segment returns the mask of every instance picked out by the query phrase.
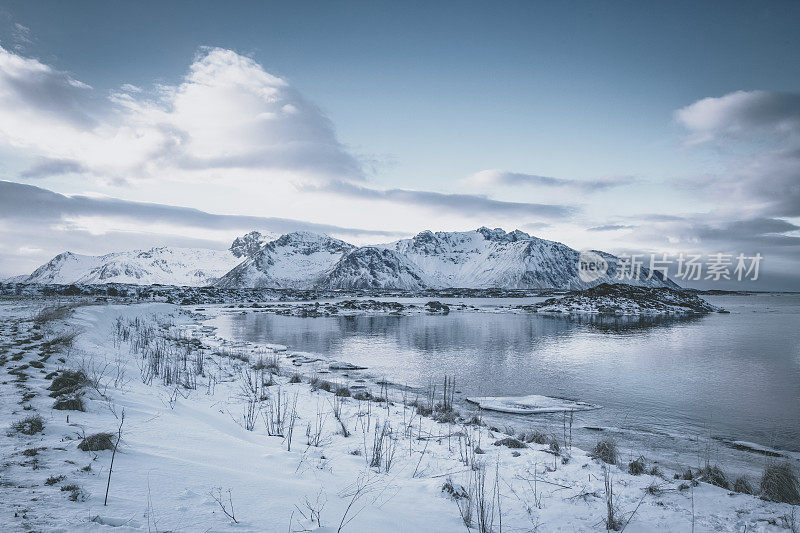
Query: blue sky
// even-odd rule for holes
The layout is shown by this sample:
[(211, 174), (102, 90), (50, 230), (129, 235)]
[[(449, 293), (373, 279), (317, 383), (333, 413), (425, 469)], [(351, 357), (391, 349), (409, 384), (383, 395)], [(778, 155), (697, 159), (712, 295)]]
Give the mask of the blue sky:
[[(302, 3), (136, 2), (4, 2), (0, 2), (0, 44), (8, 54), (34, 61), (85, 85), (93, 125), (113, 123), (103, 101), (126, 83), (142, 90), (131, 96), (138, 101), (160, 99), (159, 86), (181, 87), (204, 46), (237, 53), (284, 82), (314, 121), (313, 141), (326, 146), (322, 153), (302, 152), (305, 158), (332, 157), (355, 162), (358, 171), (342, 174), (342, 168), (314, 168), (315, 176), (284, 162), (234, 172), (205, 168), (196, 191), (186, 192), (187, 175), (172, 181), (168, 168), (139, 180), (123, 174), (135, 167), (113, 168), (82, 160), (76, 146), (65, 146), (57, 154), (37, 131), (0, 143), (2, 178), (64, 194), (101, 194), (132, 201), (181, 205), (216, 213), (282, 217), (323, 224), (409, 234), (425, 229), (461, 230), (484, 224), (520, 227), (579, 248), (600, 245), (611, 251), (650, 250), (675, 252), (690, 248), (755, 252), (742, 246), (772, 245), (782, 281), (797, 251), (794, 207), (775, 206), (797, 176), (797, 160), (772, 156), (791, 152), (797, 140), (783, 131), (797, 122), (796, 95), (800, 84), (800, 4), (793, 2), (669, 2), (512, 2), (402, 3), (362, 2)], [(418, 197), (384, 192), (397, 190), (481, 196), (500, 202), (575, 206), (575, 216), (557, 220), (512, 206), (494, 205), (476, 213), (443, 213), (429, 197), (422, 208)], [(590, 194), (571, 186), (509, 185), (500, 172), (591, 182), (617, 180), (627, 184)], [(707, 231), (736, 233), (729, 225), (765, 219), (788, 231), (711, 240)], [(28, 170), (45, 159), (78, 161), (81, 171), (48, 175)], [(778, 182), (772, 195), (741, 205), (758, 179)], [(43, 244), (24, 261), (7, 261), (5, 270), (23, 269), (56, 250)], [(743, 176), (732, 176), (743, 154), (755, 154), (758, 165)], [(679, 227), (655, 227), (652, 215), (680, 217)], [(470, 176), (489, 170), (498, 171), (479, 188)], [(767, 109), (771, 124), (747, 114), (750, 109)], [(586, 232), (604, 226), (631, 226), (623, 230)], [(309, 131), (289, 125), (280, 131), (295, 135)], [(711, 97), (713, 109), (690, 106)], [(72, 223), (72, 231), (93, 231), (86, 227)], [(757, 135), (744, 137), (740, 132), (760, 129)], [(365, 232), (363, 241), (381, 240)], [(452, 206), (459, 199), (439, 198)]]

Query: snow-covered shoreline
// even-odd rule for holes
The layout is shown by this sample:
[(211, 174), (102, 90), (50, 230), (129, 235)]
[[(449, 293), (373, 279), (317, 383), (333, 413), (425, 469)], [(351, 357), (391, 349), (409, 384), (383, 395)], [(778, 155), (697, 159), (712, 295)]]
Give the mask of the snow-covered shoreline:
[[(628, 522), (627, 531), (708, 531), (780, 531), (780, 517), (791, 513), (790, 506), (731, 492), (702, 482), (697, 485), (665, 475), (629, 475), (627, 461), (608, 467), (559, 436), (557, 453), (551, 442), (518, 444), (502, 432), (442, 415), (443, 424), (419, 414), (443, 401), (439, 394), (432, 399), (390, 396), (388, 401), (376, 400), (388, 392), (377, 384), (363, 383), (344, 392), (344, 381), (325, 385), (324, 373), (311, 385), (307, 377), (295, 376), (290, 352), (279, 346), (236, 346), (222, 341), (194, 315), (174, 305), (154, 303), (122, 306), (86, 306), (36, 329), (30, 318), (42, 304), (8, 300), (2, 303), (4, 373), (14, 371), (1, 386), (3, 419), (10, 423), (36, 412), (44, 419), (44, 430), (27, 436), (7, 429), (0, 438), (4, 458), (0, 495), (9, 511), (0, 516), (2, 530), (100, 530), (116, 524), (115, 531), (167, 530), (302, 531), (371, 531), (465, 531), (463, 516), (469, 507), (475, 519), (478, 483), (495, 508), (494, 530), (499, 531), (499, 515), (507, 531), (538, 530), (597, 531), (606, 517), (605, 474), (611, 478), (618, 515)], [(94, 383), (81, 392), (86, 412), (53, 410), (47, 375), (63, 369), (84, 370)], [(108, 506), (103, 505), (111, 451), (83, 452), (77, 449), (80, 435), (116, 431), (124, 408), (123, 438), (114, 462)], [(165, 385), (163, 377), (144, 374), (153, 353), (141, 348), (142, 334), (184, 365), (200, 372), (178, 371), (186, 383)], [(288, 423), (284, 422), (283, 437), (273, 436), (278, 397), (285, 412), (296, 412), (292, 445), (287, 443)], [(77, 327), (81, 331), (69, 347), (63, 347), (42, 362), (42, 345)], [(75, 502), (60, 488), (71, 485), (81, 489)], [(376, 442), (382, 445), (380, 461), (374, 461)], [(48, 486), (46, 480), (63, 475), (64, 479)], [(237, 523), (223, 513), (231, 506)]]

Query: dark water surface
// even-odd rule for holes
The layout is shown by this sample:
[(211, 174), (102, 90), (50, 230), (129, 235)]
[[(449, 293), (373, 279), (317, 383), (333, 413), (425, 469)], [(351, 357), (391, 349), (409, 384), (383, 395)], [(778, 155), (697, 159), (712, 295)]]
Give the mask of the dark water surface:
[[(580, 415), (577, 424), (612, 428), (645, 449), (657, 448), (675, 458), (692, 446), (708, 454), (708, 437), (747, 441), (785, 450), (800, 451), (800, 295), (761, 294), (757, 295), (706, 297), (710, 302), (728, 309), (731, 314), (714, 314), (696, 319), (643, 325), (619, 322), (601, 324), (529, 314), (454, 312), (442, 317), (438, 315), (302, 318), (256, 313), (222, 315), (214, 321), (223, 337), (254, 342), (285, 344), (292, 350), (317, 353), (326, 358), (345, 361), (368, 367), (367, 374), (420, 388), (445, 376), (455, 376), (462, 396), (539, 394), (576, 399), (602, 405), (604, 409)], [(547, 418), (509, 417), (516, 426), (559, 423), (560, 415)], [(454, 299), (480, 306), (495, 306), (498, 301)], [(584, 435), (585, 442), (597, 436)]]

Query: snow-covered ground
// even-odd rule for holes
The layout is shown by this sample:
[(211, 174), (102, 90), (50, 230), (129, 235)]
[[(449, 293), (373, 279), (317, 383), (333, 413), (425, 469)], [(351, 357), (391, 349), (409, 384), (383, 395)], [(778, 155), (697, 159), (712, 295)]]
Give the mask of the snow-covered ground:
[[(465, 423), (442, 408), (432, 413), (443, 423), (419, 414), (444, 398), (405, 398), (376, 384), (352, 382), (345, 397), (345, 377), (329, 385), (324, 376), (295, 376), (292, 353), (279, 346), (224, 343), (196, 317), (176, 306), (156, 303), (124, 306), (82, 306), (70, 312), (35, 315), (42, 302), (0, 301), (0, 399), (0, 454), (0, 531), (258, 531), (449, 532), (482, 531), (595, 531), (605, 529), (610, 482), (617, 519), (630, 531), (784, 531), (793, 507), (699, 483), (673, 479), (671, 473), (629, 475), (627, 461), (611, 467), (570, 446), (567, 435), (556, 435), (543, 444), (519, 444), (493, 428)], [(60, 397), (81, 397), (86, 411), (53, 410), (55, 381), (66, 370), (85, 372), (88, 382)], [(107, 504), (103, 505), (113, 451), (80, 451), (81, 438), (100, 432), (116, 433), (121, 426), (122, 437), (114, 459)], [(15, 422), (39, 414), (44, 428), (29, 435), (14, 429)]]

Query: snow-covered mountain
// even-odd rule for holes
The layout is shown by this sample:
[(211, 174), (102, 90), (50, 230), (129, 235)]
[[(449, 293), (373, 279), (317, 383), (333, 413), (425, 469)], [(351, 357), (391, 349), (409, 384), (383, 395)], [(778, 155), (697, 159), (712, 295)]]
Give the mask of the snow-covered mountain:
[(252, 231), (241, 237), (238, 237), (234, 240), (229, 249), (232, 254), (238, 258), (252, 257), (260, 251), (261, 247), (268, 242), (276, 239), (279, 235), (267, 234), (263, 234), (258, 231)]
[[(267, 244), (221, 279), (216, 285), (227, 288), (274, 287), (348, 289), (386, 288), (412, 290), (431, 288), (493, 288), (522, 289), (553, 288), (577, 290), (600, 284), (616, 282), (619, 258), (599, 251), (609, 266), (607, 273), (589, 284), (578, 277), (578, 251), (560, 243), (537, 238), (517, 230), (508, 233), (500, 229), (480, 228), (474, 231), (456, 232), (422, 232), (414, 237), (382, 245), (357, 248), (342, 241), (325, 236), (304, 232), (287, 234)], [(647, 269), (643, 269), (638, 278), (626, 282), (633, 285), (678, 287), (669, 280), (662, 280), (659, 273), (647, 280)]]
[(365, 246), (351, 251), (343, 256), (322, 278), (317, 285), (323, 288), (340, 289), (382, 289), (386, 288), (408, 290), (417, 290), (431, 287), (433, 284), (429, 277), (415, 264), (406, 257), (393, 250), (377, 247)]
[(355, 249), (355, 246), (329, 236), (306, 232), (296, 232), (286, 234), (275, 240), (267, 243), (220, 279), (216, 285), (225, 288), (311, 288), (320, 284), (325, 273), (334, 267), (339, 260), (348, 252)]
[[(579, 252), (563, 244), (534, 237), (518, 230), (510, 232), (483, 227), (473, 231), (457, 232), (438, 232), (424, 231), (412, 238), (381, 245), (359, 247), (325, 235), (306, 232), (289, 233), (275, 239), (255, 231), (236, 239), (228, 251), (166, 247), (89, 256), (67, 252), (60, 254), (20, 281), (24, 283), (86, 284), (119, 283), (202, 286), (213, 284), (221, 288), (376, 289), (418, 290), (430, 288), (583, 289), (603, 283), (616, 283), (619, 258), (597, 251), (609, 265), (607, 273), (591, 283), (583, 282), (578, 275)], [(671, 280), (662, 280), (659, 273), (647, 280), (647, 269), (642, 269), (639, 278), (625, 281), (631, 285), (678, 288)]]
[[(563, 244), (534, 237), (517, 230), (508, 233), (499, 228), (493, 230), (483, 227), (473, 231), (457, 232), (436, 232), (424, 231), (412, 238), (394, 242), (384, 246), (405, 256), (430, 278), (433, 287), (533, 289), (540, 288), (554, 288), (575, 290), (587, 288), (602, 283), (615, 283), (619, 261), (614, 255), (598, 252), (609, 264), (607, 274), (590, 283), (583, 282), (578, 275), (578, 264), (579, 252)], [(629, 280), (629, 284), (647, 286), (675, 286), (671, 281), (663, 282), (659, 273), (647, 280), (647, 270), (643, 269), (638, 279)]]
[(192, 286), (202, 286), (212, 284), (242, 260), (228, 251), (203, 249), (159, 247), (148, 250), (139, 250), (116, 252), (100, 256), (81, 255), (69, 252), (61, 253), (37, 269), (30, 275), (16, 280), (23, 283), (66, 284), (92, 284), (115, 283), (179, 285)]

